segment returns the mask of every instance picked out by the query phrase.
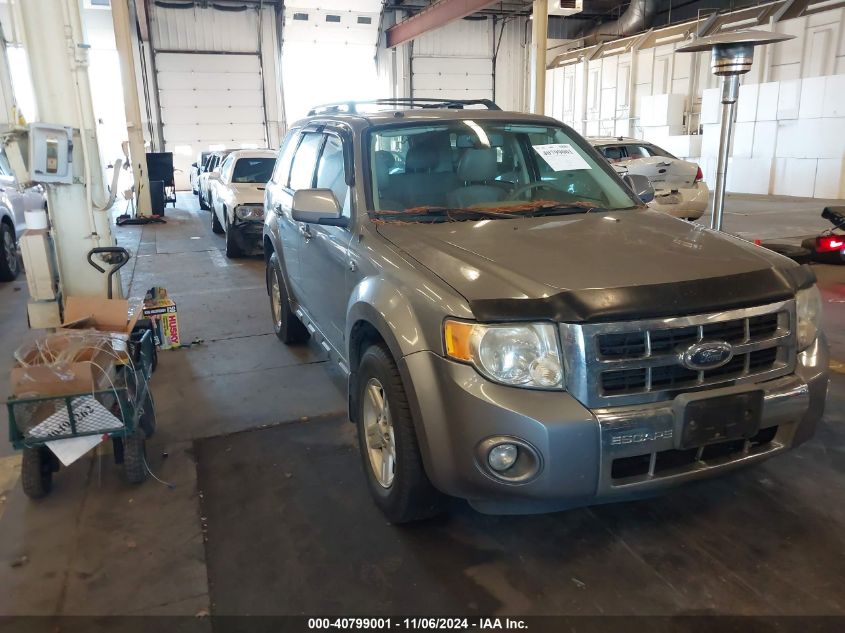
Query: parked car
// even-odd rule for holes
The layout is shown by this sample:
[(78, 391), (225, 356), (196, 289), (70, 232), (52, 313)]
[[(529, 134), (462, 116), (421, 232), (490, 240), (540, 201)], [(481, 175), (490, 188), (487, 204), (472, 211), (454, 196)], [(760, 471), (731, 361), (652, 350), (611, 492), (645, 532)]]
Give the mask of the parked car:
[[(461, 109), (450, 108), (357, 113), (329, 109), (293, 125), (285, 138), (265, 194), (264, 248), (274, 333), (288, 345), (313, 337), (348, 376), (349, 417), (355, 424), (368, 490), (392, 523), (429, 517), (441, 508), (444, 494), (466, 499), (478, 510), (490, 513), (530, 513), (639, 497), (759, 462), (793, 448), (811, 437), (824, 408), (829, 351), (819, 327), (820, 296), (811, 270), (741, 239), (681, 222), (647, 208), (635, 192), (648, 199), (649, 185), (641, 175), (623, 178), (575, 131), (551, 118), (491, 110)], [(385, 151), (401, 151), (406, 169), (390, 174), (390, 162), (377, 158)]]
[(191, 164), (191, 167), (189, 175), (192, 192), (195, 196), (199, 194), (199, 177), (202, 172), (207, 159), (211, 155), (211, 151), (200, 152), (197, 157), (197, 161)]
[(655, 190), (655, 197), (648, 205), (654, 209), (676, 217), (692, 220), (700, 218), (706, 210), (709, 202), (709, 190), (703, 179), (702, 170), (697, 164), (679, 159), (655, 145), (638, 139), (619, 137), (614, 138), (590, 137), (589, 141), (620, 172), (647, 176)]
[(210, 210), (209, 197), (209, 189), (210, 185), (209, 174), (219, 169), (224, 159), (234, 150), (223, 150), (211, 154), (204, 165), (203, 171), (198, 177), (198, 196), (200, 208), (204, 210)]
[(4, 151), (0, 150), (0, 282), (12, 281), (17, 278), (21, 268), (19, 255), (18, 240), (26, 228), (25, 211), (34, 211), (46, 209), (46, 201), (43, 188), (39, 185), (27, 188), (21, 191)]
[(261, 252), (263, 245), (262, 233), (264, 221), (264, 209), (263, 204), (265, 188), (274, 168), (276, 153), (271, 150), (242, 150), (231, 152), (223, 162), (219, 171), (209, 172), (209, 201), (211, 209), (211, 221), (213, 233), (226, 235), (226, 255), (232, 258)]

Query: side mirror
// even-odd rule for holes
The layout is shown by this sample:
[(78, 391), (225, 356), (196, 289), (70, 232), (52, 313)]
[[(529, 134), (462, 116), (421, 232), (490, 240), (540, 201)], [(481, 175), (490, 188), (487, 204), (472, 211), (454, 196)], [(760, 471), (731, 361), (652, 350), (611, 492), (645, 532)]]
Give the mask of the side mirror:
[(212, 171), (208, 173), (208, 177), (209, 179), (219, 181), (220, 179), (220, 172), (218, 171)]
[(198, 168), (198, 163), (195, 162), (190, 165), (194, 168)]
[(654, 189), (649, 180), (646, 176), (637, 174), (628, 174), (623, 177), (623, 179), (626, 183), (640, 199), (644, 203), (648, 203), (654, 199)]
[(342, 216), (342, 210), (334, 194), (331, 189), (321, 188), (323, 189), (299, 189), (294, 194), (292, 204), (292, 216), (295, 221), (325, 225), (347, 227), (350, 219)]

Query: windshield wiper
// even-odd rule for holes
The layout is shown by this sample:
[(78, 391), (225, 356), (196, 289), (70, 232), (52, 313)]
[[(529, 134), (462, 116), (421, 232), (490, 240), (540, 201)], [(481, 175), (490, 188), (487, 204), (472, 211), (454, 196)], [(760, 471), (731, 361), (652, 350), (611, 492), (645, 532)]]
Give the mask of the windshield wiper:
[(511, 219), (525, 217), (525, 213), (515, 213), (499, 210), (501, 208), (464, 208), (428, 206), (422, 206), (401, 210), (386, 210), (370, 211), (371, 217), (378, 222), (416, 222), (431, 223), (485, 219)]

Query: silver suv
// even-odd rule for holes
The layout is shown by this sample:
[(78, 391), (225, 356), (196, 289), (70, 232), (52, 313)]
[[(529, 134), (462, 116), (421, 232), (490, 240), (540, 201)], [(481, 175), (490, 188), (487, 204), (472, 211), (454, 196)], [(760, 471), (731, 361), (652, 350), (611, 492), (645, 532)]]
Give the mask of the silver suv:
[(827, 386), (828, 351), (819, 327), (820, 298), (811, 272), (783, 257), (739, 239), (648, 210), (635, 192), (637, 179), (621, 180), (607, 162), (574, 131), (552, 118), (499, 111), (492, 103), (394, 100), (372, 104), (345, 104), (317, 109), (287, 132), (265, 195), (264, 247), (274, 328), (279, 339), (290, 345), (313, 336), (348, 376), (349, 418), (356, 424), (367, 483), (378, 506), (395, 523), (424, 518), (438, 511), (446, 495), (464, 498), (483, 513), (533, 513), (642, 496), (768, 458), (808, 440), (822, 414)]

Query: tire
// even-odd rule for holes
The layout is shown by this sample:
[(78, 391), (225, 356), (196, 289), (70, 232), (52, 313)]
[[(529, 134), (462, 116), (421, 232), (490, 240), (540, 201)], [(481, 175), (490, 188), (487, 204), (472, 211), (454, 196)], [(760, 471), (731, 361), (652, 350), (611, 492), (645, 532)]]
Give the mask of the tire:
[(0, 281), (7, 282), (15, 280), (20, 272), (20, 264), (18, 256), (17, 243), (15, 232), (13, 228), (5, 221), (0, 221)]
[[(368, 486), (375, 502), (391, 523), (400, 524), (427, 519), (442, 512), (446, 497), (432, 486), (425, 472), (405, 390), (396, 364), (387, 348), (382, 344), (376, 344), (365, 350), (358, 368), (357, 385), (357, 420), (359, 447)], [(386, 414), (384, 426), (376, 421), (379, 410)], [(379, 395), (384, 406), (380, 408), (372, 394), (373, 389)], [(384, 468), (385, 457), (392, 455), (392, 467)], [(367, 436), (367, 428), (379, 437), (370, 440)], [(371, 444), (378, 440), (382, 448), (372, 448)]]
[(307, 329), (291, 309), (277, 254), (273, 253), (270, 257), (267, 266), (267, 285), (270, 298), (271, 315), (273, 322), (274, 332), (279, 340), (288, 345), (305, 342), (310, 335)]
[[(228, 258), (238, 258), (243, 257), (243, 251), (237, 243), (231, 226), (227, 220), (225, 230), (225, 246), (226, 248), (225, 253)], [(228, 213), (225, 209), (224, 212)]]
[(211, 225), (213, 233), (218, 235), (224, 233), (224, 229), (217, 216), (215, 210), (211, 207)]
[(154, 435), (156, 428), (156, 417), (154, 401), (152, 397), (152, 393), (148, 390), (143, 405), (143, 411), (139, 419), (139, 426), (143, 432), (146, 439), (150, 438)]
[(42, 447), (23, 448), (21, 468), (21, 480), (24, 493), (32, 499), (38, 499), (46, 497), (52, 489), (52, 482), (53, 464), (47, 449)]
[(199, 205), (201, 210), (209, 210), (209, 206), (206, 203), (202, 194), (201, 191), (198, 191)]
[(147, 477), (147, 470), (145, 458), (145, 439), (143, 434), (137, 433), (123, 438), (123, 464), (125, 476), (128, 482), (134, 484), (138, 484), (144, 482)]

